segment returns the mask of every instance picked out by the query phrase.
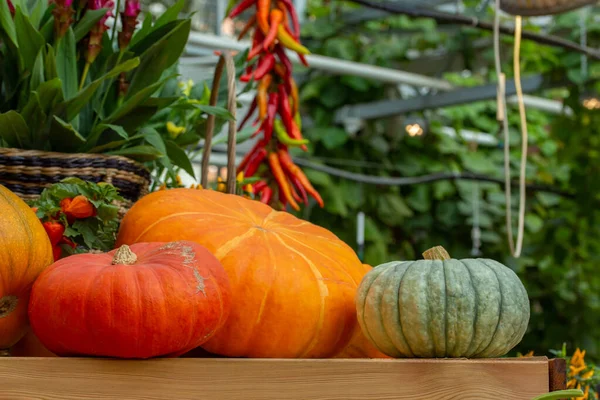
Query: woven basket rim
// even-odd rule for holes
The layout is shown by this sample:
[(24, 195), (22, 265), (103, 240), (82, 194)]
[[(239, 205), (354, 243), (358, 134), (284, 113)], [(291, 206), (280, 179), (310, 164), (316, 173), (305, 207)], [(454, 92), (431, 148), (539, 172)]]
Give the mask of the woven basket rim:
[(148, 168), (139, 162), (128, 157), (117, 155), (111, 155), (91, 153), (68, 153), (39, 150), (29, 150), (14, 148), (0, 147), (0, 154), (10, 156), (13, 152), (15, 156), (48, 158), (69, 159), (93, 159), (114, 160), (118, 160), (132, 164), (146, 171), (150, 174), (150, 172)]

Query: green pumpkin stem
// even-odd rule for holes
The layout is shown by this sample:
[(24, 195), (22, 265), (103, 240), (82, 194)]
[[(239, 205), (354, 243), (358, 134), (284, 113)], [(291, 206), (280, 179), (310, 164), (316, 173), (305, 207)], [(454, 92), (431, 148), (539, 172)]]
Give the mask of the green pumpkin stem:
[(114, 265), (131, 265), (135, 264), (137, 260), (137, 256), (132, 251), (128, 245), (122, 245), (116, 252), (113, 258), (112, 263)]
[(555, 400), (567, 398), (580, 397), (584, 395), (583, 391), (579, 389), (570, 389), (568, 390), (563, 390), (547, 393), (534, 398), (533, 400)]
[(436, 246), (427, 250), (422, 254), (425, 260), (440, 260), (442, 261), (451, 259), (451, 258), (448, 252), (441, 246)]

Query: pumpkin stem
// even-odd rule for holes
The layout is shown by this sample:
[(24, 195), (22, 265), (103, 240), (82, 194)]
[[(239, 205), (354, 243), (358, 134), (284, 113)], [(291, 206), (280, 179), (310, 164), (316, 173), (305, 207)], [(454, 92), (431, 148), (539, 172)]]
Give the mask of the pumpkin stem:
[(451, 259), (451, 258), (448, 252), (441, 246), (436, 246), (432, 248), (427, 250), (422, 254), (425, 260), (440, 260), (442, 261)]
[(112, 265), (131, 265), (135, 264), (137, 260), (137, 256), (133, 253), (128, 245), (122, 245), (116, 252), (112, 261)]
[(10, 355), (10, 349), (0, 349), (0, 357), (9, 357)]

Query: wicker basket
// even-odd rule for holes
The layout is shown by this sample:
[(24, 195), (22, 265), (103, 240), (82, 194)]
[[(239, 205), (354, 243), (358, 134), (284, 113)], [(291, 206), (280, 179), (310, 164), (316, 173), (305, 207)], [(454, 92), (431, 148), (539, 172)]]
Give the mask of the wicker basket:
[(121, 216), (125, 213), (137, 199), (148, 193), (150, 181), (150, 173), (144, 166), (130, 159), (124, 157), (93, 154), (47, 152), (34, 150), (23, 150), (11, 148), (0, 148), (0, 183), (26, 201), (37, 199), (45, 188), (68, 177), (75, 177), (88, 181), (97, 183), (102, 182), (110, 183), (117, 188), (120, 194), (125, 200), (119, 204)]
[(501, 0), (500, 7), (503, 11), (513, 15), (530, 16), (537, 16), (552, 15), (567, 12), (591, 4), (595, 4), (598, 0)]

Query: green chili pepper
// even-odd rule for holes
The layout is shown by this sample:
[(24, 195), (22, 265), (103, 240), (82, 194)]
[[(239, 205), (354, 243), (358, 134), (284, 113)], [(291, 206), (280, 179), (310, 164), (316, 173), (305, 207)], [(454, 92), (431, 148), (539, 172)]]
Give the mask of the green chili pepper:
[(282, 143), (288, 146), (300, 146), (308, 144), (310, 142), (306, 139), (293, 139), (288, 135), (284, 126), (280, 119), (276, 119), (274, 122), (274, 128), (278, 139)]

